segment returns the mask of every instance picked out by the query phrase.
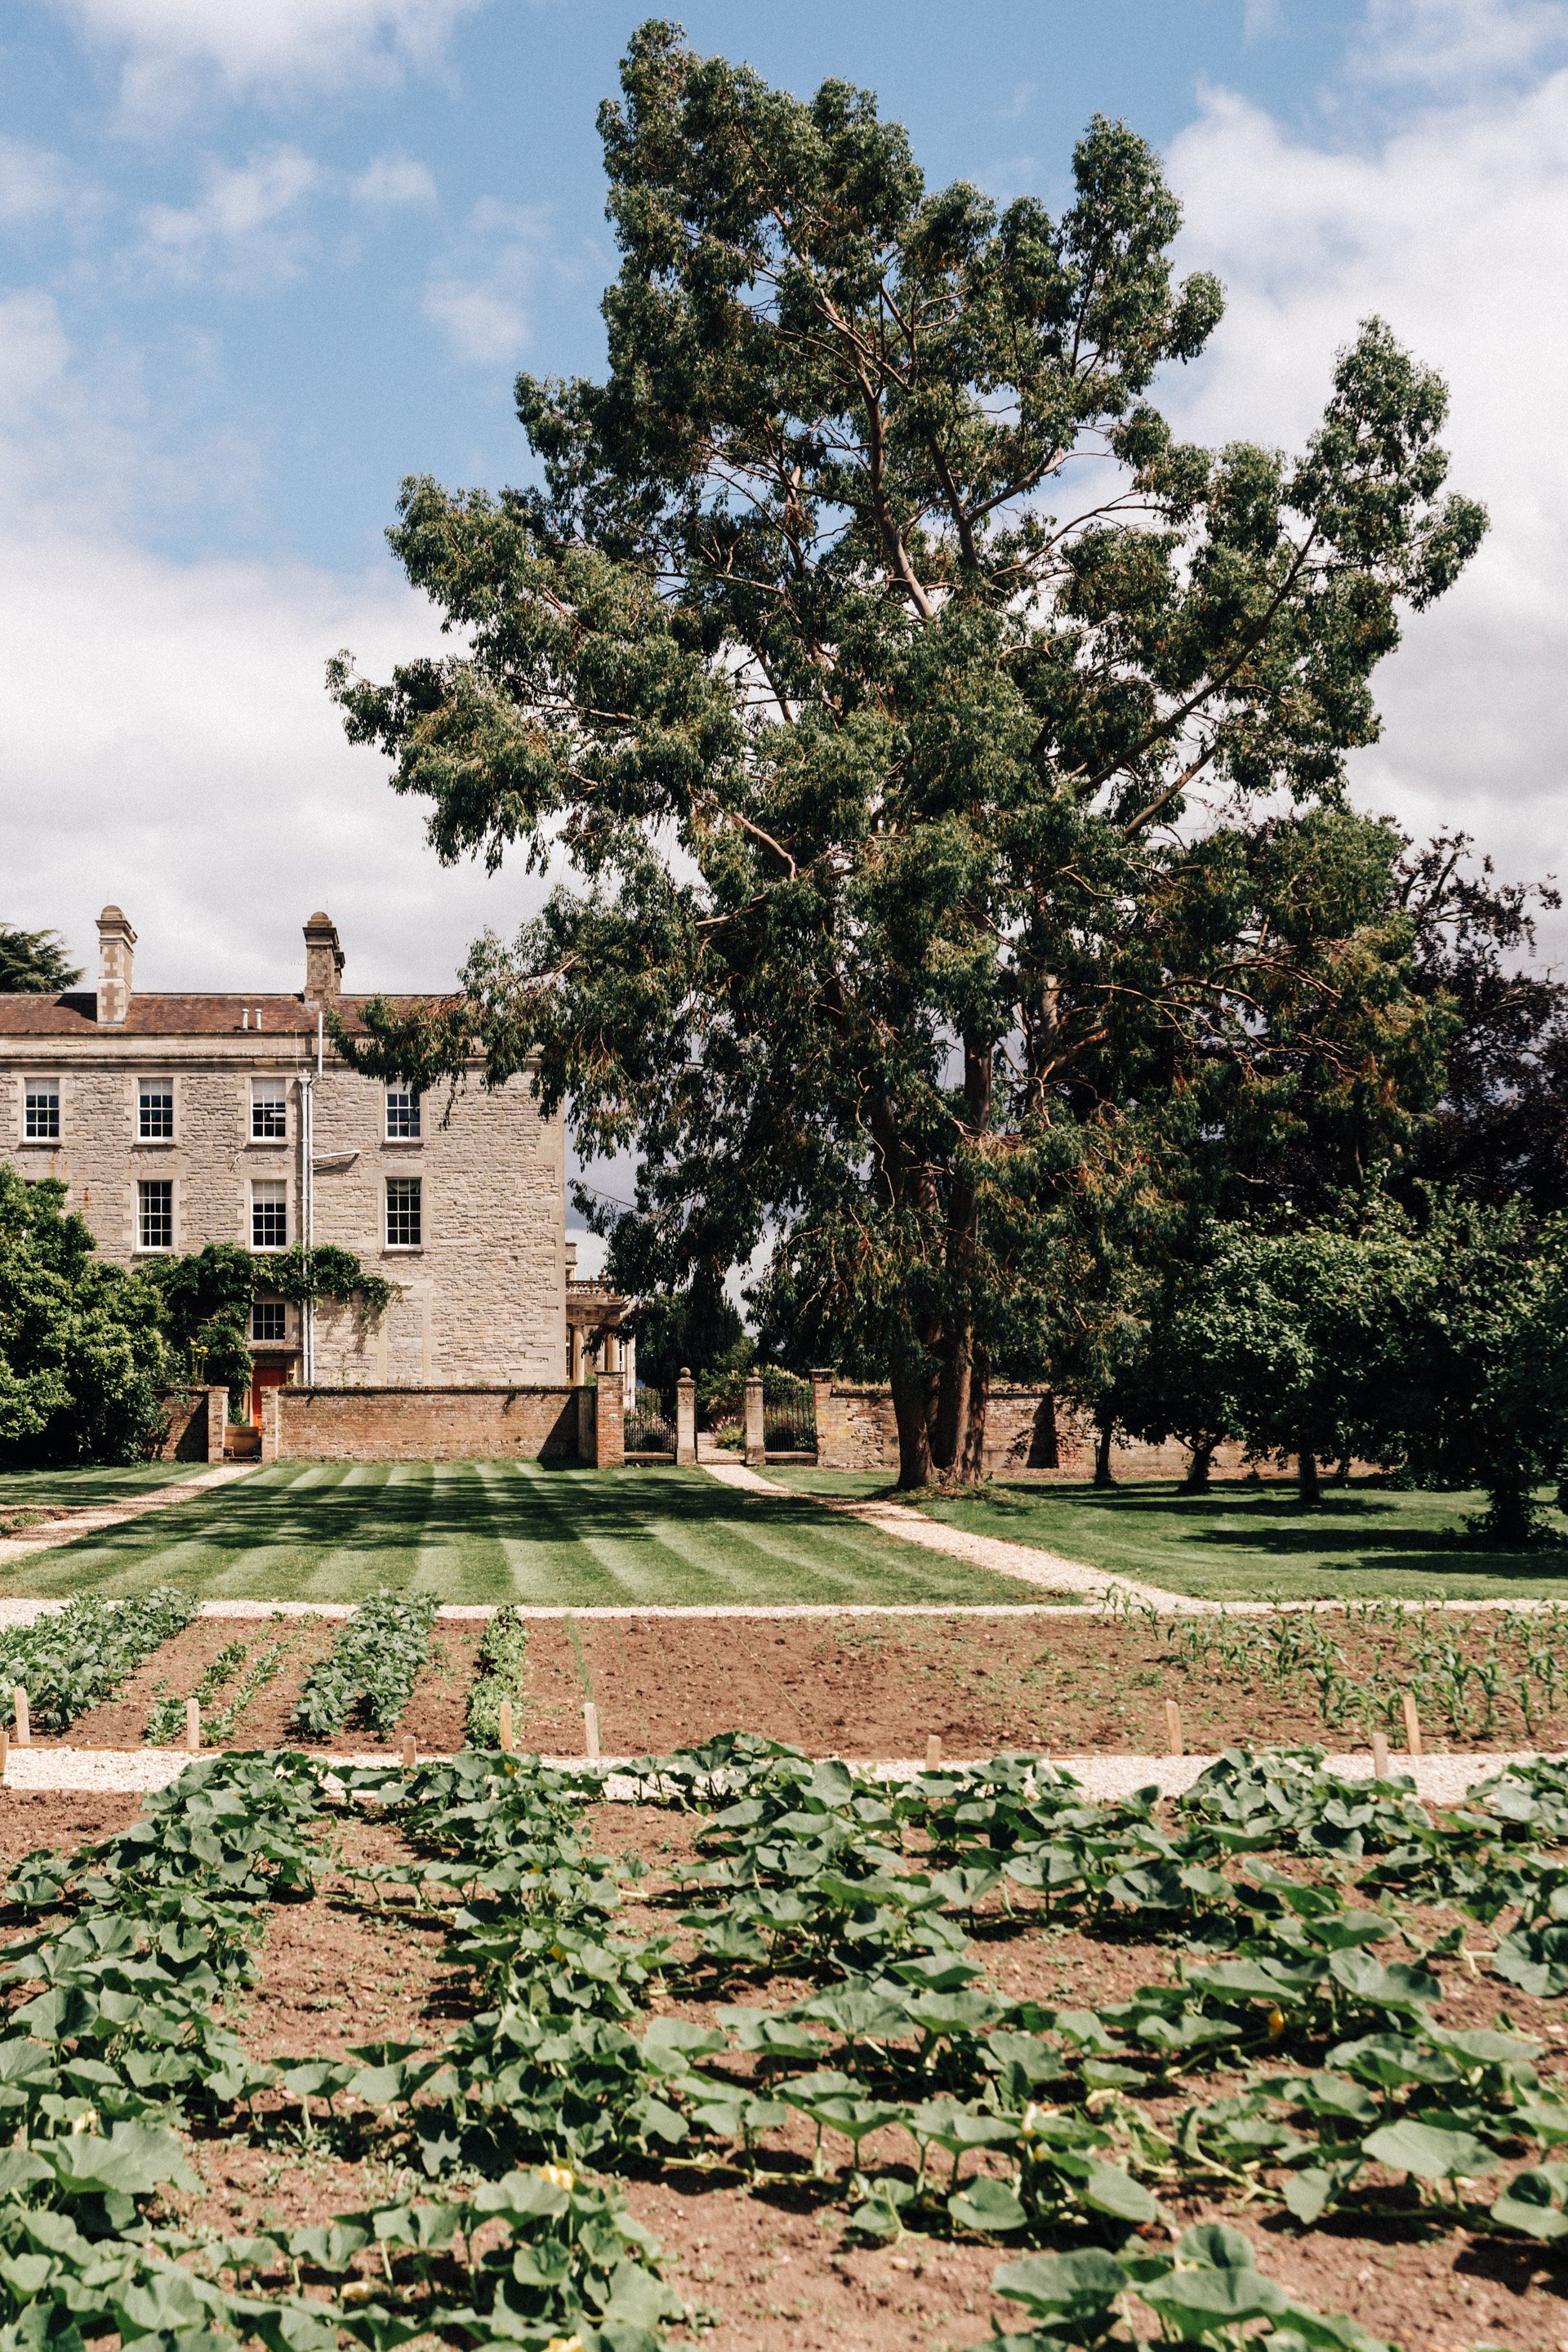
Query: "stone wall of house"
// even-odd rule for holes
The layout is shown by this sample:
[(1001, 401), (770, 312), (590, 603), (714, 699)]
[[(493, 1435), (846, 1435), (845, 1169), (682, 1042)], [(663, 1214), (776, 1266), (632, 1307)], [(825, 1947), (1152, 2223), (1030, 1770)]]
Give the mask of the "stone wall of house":
[(220, 1387), (191, 1387), (163, 1391), (161, 1401), (168, 1418), (165, 1433), (153, 1458), (170, 1461), (222, 1462), (228, 1399), (226, 1389)]
[[(476, 1082), (458, 1093), (446, 1125), (441, 1097), (426, 1101), (417, 1142), (386, 1138), (384, 1088), (329, 1054), (315, 1089), (315, 1241), (346, 1247), (399, 1288), (384, 1316), (369, 1318), (352, 1306), (322, 1301), (316, 1309), (317, 1380), (372, 1386), (556, 1381), (566, 1373), (563, 1119), (542, 1118), (524, 1076), (490, 1093)], [(212, 1241), (251, 1245), (251, 1182), (275, 1179), (286, 1186), (289, 1243), (302, 1238), (300, 1080), (315, 1065), (314, 1028), (309, 1036), (250, 1029), (221, 1036), (113, 1033), (0, 1039), (0, 1154), (29, 1178), (58, 1177), (106, 1255), (128, 1266), (138, 1264), (137, 1182), (172, 1181), (175, 1252), (195, 1252)], [(385, 1246), (385, 1179), (416, 1174), (423, 1185), (423, 1240), (416, 1251)], [(31, 1143), (23, 1136), (23, 1087), (32, 1072), (58, 1078), (61, 1133), (57, 1142)], [(136, 1137), (139, 1080), (168, 1076), (174, 1095), (174, 1139), (143, 1143)], [(251, 1080), (281, 1076), (287, 1085), (287, 1135), (278, 1142), (251, 1139)], [(287, 1309), (286, 1342), (296, 1361), (301, 1338), (299, 1309)]]
[(504, 1388), (449, 1387), (271, 1388), (263, 1396), (261, 1459), (343, 1461), (526, 1459), (576, 1462), (580, 1456), (580, 1399), (585, 1392), (563, 1385)]
[[(1093, 1477), (1096, 1436), (1091, 1417), (1055, 1400), (1049, 1391), (1035, 1387), (994, 1387), (988, 1402), (984, 1469), (989, 1477), (1028, 1473), (1069, 1483)], [(890, 1391), (883, 1386), (840, 1381), (814, 1375), (818, 1466), (841, 1470), (896, 1473), (899, 1465), (898, 1436)], [(1184, 1476), (1191, 1456), (1180, 1443), (1154, 1445), (1118, 1434), (1113, 1445), (1112, 1472), (1119, 1480), (1165, 1479)], [(1241, 1445), (1229, 1443), (1216, 1450), (1213, 1466), (1216, 1475), (1236, 1475), (1244, 1465)]]

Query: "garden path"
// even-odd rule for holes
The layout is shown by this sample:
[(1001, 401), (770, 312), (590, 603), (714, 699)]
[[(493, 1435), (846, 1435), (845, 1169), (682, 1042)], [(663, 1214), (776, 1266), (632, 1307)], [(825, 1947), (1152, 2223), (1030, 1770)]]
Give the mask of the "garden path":
[[(965, 1560), (969, 1564), (1057, 1592), (1081, 1591), (1087, 1601), (1102, 1602), (1118, 1594), (1141, 1606), (1152, 1606), (1163, 1613), (1215, 1613), (1221, 1604), (1176, 1594), (1075, 1561), (1045, 1549), (975, 1534), (935, 1521), (912, 1507), (883, 1500), (859, 1501), (819, 1496), (813, 1496), (822, 1508), (850, 1517), (901, 1539)], [(737, 1465), (702, 1464), (709, 1475), (733, 1489), (777, 1498), (782, 1490), (755, 1471)]]
[[(179, 1749), (78, 1749), (53, 1746), (10, 1749), (2, 1785), (16, 1791), (145, 1791), (170, 1785), (192, 1759)], [(1051, 1763), (1075, 1779), (1090, 1800), (1110, 1802), (1154, 1785), (1167, 1797), (1184, 1792), (1217, 1758), (1205, 1755), (1156, 1756), (1093, 1754), (1052, 1756)], [(1536, 1756), (1535, 1750), (1478, 1752), (1394, 1759), (1390, 1777), (1411, 1783), (1424, 1802), (1449, 1805), (1462, 1801), (1471, 1789)], [(626, 1756), (599, 1759), (607, 1770), (604, 1794), (608, 1801), (637, 1801), (643, 1785), (621, 1768), (636, 1760)], [(893, 1781), (911, 1780), (929, 1768), (921, 1760), (846, 1759), (854, 1769)], [(1364, 1751), (1327, 1755), (1322, 1769), (1348, 1779), (1373, 1779), (1373, 1759)], [(388, 1766), (385, 1749), (360, 1754), (331, 1754), (319, 1759), (328, 1766)], [(542, 1757), (545, 1765), (581, 1771), (588, 1761), (582, 1754)], [(944, 1759), (955, 1767), (973, 1759)]]
[(254, 1474), (255, 1464), (237, 1463), (213, 1465), (189, 1477), (112, 1503), (75, 1507), (67, 1504), (45, 1523), (0, 1539), (0, 1572), (33, 1553), (75, 1541), (192, 1497), (216, 1486)]

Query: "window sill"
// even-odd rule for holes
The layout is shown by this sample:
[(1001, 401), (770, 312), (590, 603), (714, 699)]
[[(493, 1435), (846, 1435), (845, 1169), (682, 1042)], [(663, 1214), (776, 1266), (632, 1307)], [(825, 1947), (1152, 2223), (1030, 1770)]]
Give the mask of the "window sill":
[(172, 1256), (175, 1254), (174, 1244), (153, 1245), (139, 1244), (133, 1249), (133, 1255), (140, 1256), (167, 1255)]
[(15, 1148), (26, 1150), (58, 1150), (62, 1146), (63, 1139), (58, 1136), (53, 1138), (35, 1137), (25, 1137), (18, 1139)]
[(411, 1256), (424, 1254), (425, 1244), (394, 1244), (387, 1243), (384, 1246), (383, 1255), (401, 1256)]
[(177, 1147), (177, 1138), (157, 1138), (139, 1137), (134, 1139), (133, 1148), (142, 1150), (171, 1150)]
[(382, 1139), (384, 1148), (394, 1150), (421, 1149), (424, 1140), (423, 1137), (384, 1137)]
[(289, 1150), (291, 1139), (286, 1136), (265, 1138), (253, 1136), (246, 1139), (244, 1148), (247, 1150), (283, 1151)]

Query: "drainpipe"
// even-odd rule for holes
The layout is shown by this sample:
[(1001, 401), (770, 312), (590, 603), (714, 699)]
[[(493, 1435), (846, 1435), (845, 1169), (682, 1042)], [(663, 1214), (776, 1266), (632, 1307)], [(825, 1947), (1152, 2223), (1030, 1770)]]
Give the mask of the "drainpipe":
[[(318, 1009), (315, 1070), (305, 1069), (300, 1075), (301, 1123), (301, 1203), (304, 1252), (307, 1270), (314, 1241), (314, 1087), (323, 1074), (324, 1050), (324, 1013)], [(308, 1294), (301, 1306), (301, 1373), (303, 1385), (314, 1386), (316, 1374), (313, 1296)]]

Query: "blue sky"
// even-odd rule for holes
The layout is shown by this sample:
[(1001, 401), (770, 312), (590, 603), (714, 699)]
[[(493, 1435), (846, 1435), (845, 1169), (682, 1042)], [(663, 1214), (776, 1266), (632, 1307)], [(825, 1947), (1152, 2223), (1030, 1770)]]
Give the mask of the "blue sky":
[[(600, 289), (613, 271), (594, 117), (640, 8), (587, 0), (8, 0), (0, 28), (0, 917), (59, 926), (87, 961), (98, 906), (118, 898), (140, 930), (139, 973), (147, 985), (298, 986), (302, 919), (325, 903), (343, 929), (351, 986), (441, 986), (482, 922), (510, 929), (532, 901), (521, 875), (440, 871), (372, 754), (348, 749), (320, 686), (324, 657), (348, 644), (371, 673), (433, 642), (431, 618), (396, 576), (381, 540), (404, 473), (494, 485), (528, 469), (510, 391), (517, 367), (567, 373), (598, 364)], [(781, 0), (731, 4), (687, 7), (688, 34), (803, 90), (831, 72), (870, 85), (910, 128), (929, 177), (1061, 198), (1072, 139), (1094, 110), (1125, 117), (1158, 144), (1188, 214), (1180, 258), (1219, 270), (1231, 307), (1209, 355), (1167, 387), (1184, 430), (1291, 443), (1310, 428), (1337, 346), (1375, 309), (1452, 382), (1454, 479), (1491, 504), (1493, 537), (1458, 592), (1412, 631), (1379, 683), (1388, 731), (1357, 766), (1358, 791), (1418, 831), (1467, 823), (1511, 872), (1556, 866), (1567, 804), (1559, 705), (1567, 654), (1568, 465), (1560, 424), (1568, 404), (1568, 9), (1552, 0)]]
[[(182, 560), (222, 551), (343, 567), (374, 561), (395, 483), (405, 471), (491, 482), (527, 467), (508, 393), (515, 366), (590, 371), (600, 363), (599, 294), (616, 262), (605, 224), (595, 113), (642, 8), (617, 5), (490, 5), (403, 12), (426, 49), (370, 10), (349, 10), (338, 58), (245, 57), (223, 37), (223, 6), (167, 10), (182, 42), (147, 37), (165, 12), (156, 0), (130, 8), (14, 8), (3, 63), (8, 134), (38, 154), (64, 201), (12, 208), (9, 277), (48, 289), (83, 366), (116, 379), (163, 459), (132, 491), (142, 542)], [(1237, 0), (987, 0), (971, 5), (815, 0), (813, 5), (689, 7), (682, 20), (697, 46), (744, 56), (773, 81), (805, 89), (833, 73), (878, 89), (885, 110), (908, 122), (930, 179), (973, 178), (1002, 197), (1024, 189), (1059, 198), (1073, 139), (1093, 110), (1124, 117), (1162, 144), (1191, 120), (1201, 88), (1224, 83), (1285, 121), (1319, 121), (1361, 10), (1334, 0), (1250, 12)], [(208, 462), (182, 480), (179, 453), (205, 447)], [(193, 37), (206, 14), (216, 27), (205, 59)], [(140, 43), (106, 30), (140, 16)]]

